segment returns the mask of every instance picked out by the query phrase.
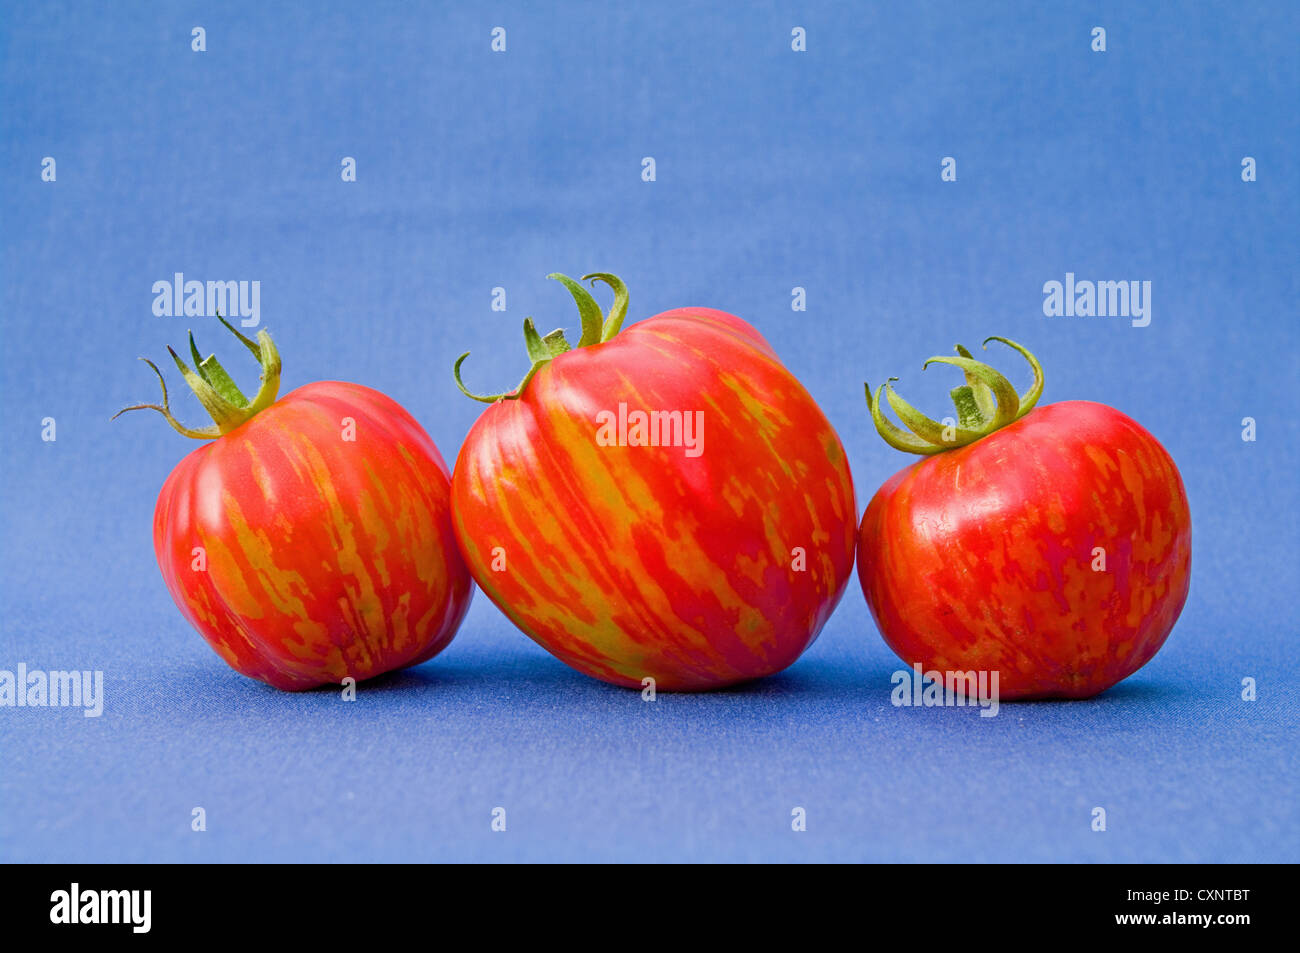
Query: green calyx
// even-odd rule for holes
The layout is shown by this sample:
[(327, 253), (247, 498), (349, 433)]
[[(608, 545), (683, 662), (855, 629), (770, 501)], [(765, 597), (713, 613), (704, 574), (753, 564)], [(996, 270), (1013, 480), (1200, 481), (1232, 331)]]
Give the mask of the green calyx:
[(170, 412), (166, 383), (157, 366), (147, 358), (139, 358), (151, 367), (158, 377), (162, 391), (162, 404), (138, 404), (121, 409), (112, 419), (132, 410), (149, 409), (159, 412), (178, 433), (194, 439), (215, 439), (235, 429), (272, 404), (277, 398), (280, 384), (281, 362), (278, 352), (269, 334), (264, 330), (259, 331), (255, 341), (244, 335), (218, 314), (218, 318), (250, 351), (258, 361), (262, 371), (259, 389), (251, 401), (245, 397), (233, 380), (213, 355), (202, 359), (191, 331), (189, 336), (191, 353), (197, 371), (188, 367), (172, 348), (168, 350), (185, 380), (214, 421), (214, 425), (203, 428), (189, 428), (180, 423)]
[[(583, 276), (582, 281), (590, 281), (594, 288), (596, 281), (601, 281), (614, 291), (615, 300), (608, 312), (603, 314), (599, 305), (590, 293), (578, 282), (562, 274), (552, 273), (546, 277), (561, 282), (574, 298), (579, 312), (582, 330), (578, 348), (607, 342), (619, 333), (627, 313), (629, 299), (626, 286), (617, 276), (606, 273), (594, 273)], [(563, 328), (554, 330), (544, 336), (539, 335), (530, 316), (523, 321), (525, 344), (531, 364), (530, 368), (518, 386), (510, 392), (491, 395), (478, 395), (468, 391), (461, 378), (460, 367), (470, 352), (466, 352), (457, 359), (453, 368), (454, 381), (462, 393), (474, 400), (486, 403), (518, 399), (531, 379), (543, 365), (571, 348), (564, 335)]]
[[(1018, 420), (1033, 408), (1041, 396), (1044, 383), (1043, 369), (1035, 356), (1022, 346), (1006, 338), (994, 336), (983, 341), (985, 350), (989, 341), (999, 341), (1019, 352), (1031, 366), (1035, 381), (1023, 395), (1019, 395), (1009, 380), (988, 364), (975, 360), (969, 351), (961, 345), (956, 346), (957, 357), (932, 357), (924, 363), (923, 369), (934, 363), (943, 363), (959, 367), (964, 372), (965, 384), (950, 391), (957, 412), (956, 423), (940, 423), (924, 415), (896, 394), (891, 383), (899, 378), (891, 378), (873, 393), (869, 383), (865, 385), (867, 403), (877, 430), (889, 445), (901, 451), (922, 455), (931, 455), (970, 444)], [(882, 391), (890, 406), (909, 430), (902, 430), (884, 415), (881, 401)]]

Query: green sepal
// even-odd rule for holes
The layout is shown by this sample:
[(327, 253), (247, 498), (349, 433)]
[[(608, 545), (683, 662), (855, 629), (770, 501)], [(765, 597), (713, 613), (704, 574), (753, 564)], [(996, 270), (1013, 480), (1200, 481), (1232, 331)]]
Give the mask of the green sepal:
[[(547, 276), (562, 283), (569, 291), (578, 307), (582, 328), (578, 348), (606, 342), (618, 333), (626, 316), (628, 305), (628, 293), (625, 285), (617, 276), (606, 273), (595, 273), (583, 276), (583, 280), (602, 281), (615, 291), (615, 300), (608, 314), (604, 316), (594, 298), (581, 284), (562, 274), (553, 273)], [(516, 388), (507, 392), (485, 395), (474, 394), (466, 387), (461, 376), (461, 367), (470, 352), (463, 353), (453, 364), (453, 378), (459, 390), (468, 397), (479, 402), (488, 403), (519, 398), (537, 371), (548, 362), (571, 349), (562, 329), (556, 329), (543, 336), (539, 335), (530, 316), (524, 323), (525, 346), (530, 362), (529, 370)]]
[[(932, 357), (924, 363), (923, 369), (935, 363), (949, 364), (962, 370), (966, 383), (949, 391), (957, 412), (957, 425), (946, 426), (923, 414), (898, 395), (892, 387), (893, 378), (875, 392), (874, 398), (868, 386), (866, 395), (869, 408), (878, 433), (889, 445), (905, 452), (928, 455), (968, 445), (1020, 419), (1035, 406), (1043, 391), (1044, 377), (1041, 365), (1027, 349), (1008, 339), (995, 336), (984, 340), (985, 350), (989, 341), (997, 340), (1016, 350), (1028, 361), (1034, 374), (1034, 384), (1020, 396), (1008, 379), (990, 365), (974, 359), (964, 346), (956, 345), (957, 357)], [(902, 430), (883, 414), (881, 393), (907, 429)]]
[[(938, 356), (925, 361), (923, 369), (934, 363), (941, 363), (956, 366), (973, 376), (992, 391), (996, 405), (990, 422), (992, 429), (999, 429), (1014, 421), (1019, 407), (1019, 398), (1013, 386), (1005, 377), (989, 365), (968, 358)], [(971, 440), (986, 434), (976, 433)]]
[[(991, 389), (975, 376), (967, 372), (964, 376), (966, 385), (971, 389), (980, 415), (985, 420), (991, 418), (995, 409), (995, 401)], [(963, 345), (957, 344), (955, 349), (959, 356), (969, 359), (974, 359), (973, 355)]]
[(249, 401), (214, 356), (202, 359), (192, 333), (189, 337), (190, 348), (197, 370), (192, 370), (170, 346), (168, 350), (182, 375), (214, 422), (214, 427), (190, 428), (180, 423), (171, 413), (165, 381), (157, 366), (146, 358), (142, 358), (158, 376), (163, 395), (163, 404), (138, 404), (121, 409), (112, 419), (130, 410), (151, 409), (160, 413), (177, 432), (194, 439), (212, 439), (232, 431), (275, 402), (278, 395), (281, 372), (280, 356), (268, 332), (259, 330), (256, 342), (244, 336), (218, 313), (217, 317), (257, 358), (261, 367), (259, 388), (253, 399)]
[(991, 336), (982, 343), (985, 350), (989, 341), (998, 341), (1012, 348), (1022, 355), (1030, 365), (1034, 376), (1034, 381), (1030, 388), (1019, 399), (1019, 408), (1016, 415), (1017, 420), (1034, 408), (1041, 397), (1045, 383), (1044, 371), (1039, 361), (1034, 355), (1021, 345), (1004, 337), (996, 336)]
[(582, 333), (578, 344), (579, 348), (601, 343), (604, 319), (599, 305), (588, 291), (580, 284), (567, 276), (557, 273), (552, 273), (546, 277), (560, 282), (569, 290), (577, 305), (581, 321)]
[(620, 330), (627, 313), (629, 304), (629, 293), (623, 281), (616, 276), (608, 273), (594, 273), (583, 276), (582, 280), (591, 282), (593, 288), (597, 279), (610, 287), (615, 292), (615, 300), (605, 318), (599, 340), (603, 343), (613, 338)]
[(190, 351), (198, 374), (208, 383), (228, 402), (238, 408), (245, 407), (250, 403), (214, 355), (210, 355), (206, 359), (201, 357), (194, 338), (192, 330), (189, 334)]
[(886, 384), (885, 391), (888, 403), (906, 427), (923, 440), (942, 447), (959, 446), (973, 441), (983, 434), (960, 427), (956, 424), (946, 425), (923, 414), (902, 398), (894, 390), (891, 384)]
[(867, 404), (879, 434), (889, 445), (903, 452), (925, 455), (941, 452), (944, 448), (927, 442), (918, 437), (899, 428), (883, 414), (881, 407), (881, 392), (897, 378), (890, 378), (886, 385), (882, 385), (876, 391), (874, 397), (869, 383), (864, 383)]
[(969, 385), (961, 385), (951, 390), (950, 395), (958, 414), (958, 422), (961, 427), (971, 430), (981, 430), (988, 420), (980, 408), (975, 388)]

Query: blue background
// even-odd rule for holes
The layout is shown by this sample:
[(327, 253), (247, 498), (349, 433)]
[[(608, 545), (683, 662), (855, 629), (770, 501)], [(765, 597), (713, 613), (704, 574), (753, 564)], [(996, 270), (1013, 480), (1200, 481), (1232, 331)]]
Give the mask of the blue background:
[[(0, 246), (3, 250), (0, 668), (103, 669), (108, 699), (101, 719), (59, 709), (0, 709), (0, 860), (782, 859), (787, 860), (1298, 860), (1296, 598), (1298, 8), (1293, 4), (1053, 4), (737, 5), (733, 12), (664, 2), (611, 14), (604, 6), (340, 4), (4, 4), (0, 12)], [(757, 324), (834, 422), (850, 454), (860, 505), (906, 460), (873, 434), (861, 384), (900, 374), (902, 393), (937, 411), (954, 377), (921, 359), (999, 333), (1027, 343), (1048, 368), (1046, 401), (1083, 398), (1110, 403), (1142, 421), (1180, 462), (1194, 514), (1194, 582), (1182, 619), (1160, 655), (1135, 676), (1091, 702), (1005, 705), (992, 720), (966, 710), (892, 708), (889, 677), (901, 665), (877, 635), (855, 578), (817, 644), (787, 672), (741, 690), (643, 700), (574, 673), (515, 631), (481, 594), (453, 645), (432, 663), (364, 685), (354, 705), (330, 691), (285, 695), (227, 670), (172, 606), (153, 559), (150, 521), (158, 487), (191, 445), (147, 413), (108, 422), (116, 408), (158, 393), (138, 354), (164, 359), (191, 326), (245, 383), (257, 371), (212, 319), (154, 317), (151, 283), (172, 277), (260, 280), (262, 317), (284, 354), (285, 390), (316, 379), (348, 379), (384, 389), (421, 419), (450, 462), (481, 408), (454, 390), (449, 364), (467, 348), (466, 381), (484, 391), (512, 387), (526, 367), (519, 324), (577, 327), (576, 312), (550, 272), (616, 271), (632, 288), (632, 320), (680, 305), (720, 306)], [(1042, 285), (1070, 271), (1082, 278), (1151, 280), (1153, 320), (1044, 317)], [(180, 415), (202, 423), (200, 407), (169, 372)], [(958, 181), (940, 182), (941, 157), (957, 158)], [(1027, 384), (1019, 358), (1003, 352), (995, 360)], [(507, 833), (489, 831), (493, 807), (508, 808)], [(341, 182), (341, 157), (357, 158), (358, 182)], [(490, 51), (492, 27), (507, 28), (507, 53)], [(1258, 182), (1240, 180), (1244, 155), (1258, 159)], [(1106, 53), (1089, 49), (1094, 25), (1108, 29)], [(191, 52), (191, 27), (207, 29), (207, 52)], [(57, 158), (57, 182), (41, 182), (42, 157)], [(1107, 832), (1089, 829), (1094, 805), (1108, 810)], [(656, 157), (657, 182), (641, 181), (641, 157)], [(207, 832), (190, 831), (192, 807), (207, 809)], [(807, 809), (808, 831), (791, 832), (792, 807)], [(791, 52), (792, 27), (807, 29), (807, 52)], [(792, 287), (807, 288), (807, 312), (791, 311)], [(507, 288), (507, 312), (490, 310), (494, 286)], [(44, 416), (57, 418), (57, 442), (41, 442)], [(1242, 442), (1242, 417), (1257, 419), (1258, 441)], [(1239, 698), (1246, 676), (1258, 679), (1258, 701)]]

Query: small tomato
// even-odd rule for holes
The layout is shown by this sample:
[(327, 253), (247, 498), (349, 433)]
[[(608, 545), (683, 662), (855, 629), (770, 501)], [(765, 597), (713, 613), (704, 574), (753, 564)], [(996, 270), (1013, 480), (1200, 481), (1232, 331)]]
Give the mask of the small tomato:
[[(1034, 409), (1043, 387), (1042, 369), (1032, 354), (1014, 342), (992, 337), (1018, 350), (1033, 367), (1035, 383), (1022, 398), (1004, 376), (958, 347), (959, 356), (930, 359), (962, 368), (967, 384), (952, 391), (960, 419), (947, 427), (921, 414), (895, 394), (891, 383), (866, 396), (878, 431), (894, 447), (926, 457), (888, 479), (869, 503), (860, 527), (857, 564), (864, 595), (885, 641), (906, 663), (939, 672), (998, 672), (1001, 699), (1086, 698), (1107, 689), (1148, 662), (1169, 636), (1190, 589), (1191, 517), (1180, 473), (1165, 448), (1135, 421), (1107, 405), (1071, 400)], [(881, 390), (911, 434), (891, 423), (883, 414)]]
[(157, 410), (182, 435), (211, 441), (182, 459), (163, 485), (155, 510), (154, 543), (159, 566), (176, 605), (212, 648), (236, 671), (281, 689), (298, 690), (351, 678), (359, 680), (428, 660), (451, 641), (469, 605), (473, 588), (450, 527), (450, 473), (432, 440), (406, 411), (382, 393), (356, 384), (317, 381), (278, 399), (281, 360), (266, 330), (253, 341), (222, 320), (261, 362), (262, 375), (259, 393), (249, 402), (213, 356), (201, 360), (191, 335), (194, 371), (169, 348), (182, 374), (216, 423), (198, 431), (182, 425), (170, 414), (164, 382), (162, 403), (125, 408)]

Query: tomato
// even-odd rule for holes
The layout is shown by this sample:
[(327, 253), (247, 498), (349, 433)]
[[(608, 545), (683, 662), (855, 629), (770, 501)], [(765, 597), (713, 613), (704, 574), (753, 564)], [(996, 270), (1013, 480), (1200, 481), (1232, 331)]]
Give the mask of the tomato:
[(1034, 368), (1035, 385), (1022, 399), (1003, 376), (959, 348), (961, 357), (931, 359), (964, 368), (968, 383), (954, 392), (961, 420), (948, 428), (920, 415), (886, 385), (888, 402), (914, 433), (902, 431), (884, 417), (880, 391), (867, 397), (879, 431), (894, 446), (926, 457), (888, 479), (869, 503), (860, 527), (857, 564), (865, 597), (885, 642), (907, 663), (940, 672), (997, 672), (1001, 699), (1086, 698), (1106, 689), (1148, 663), (1170, 634), (1188, 595), (1191, 551), (1190, 512), (1180, 475), (1170, 455), (1153, 436), (1125, 414), (1097, 402), (1069, 401), (1033, 409), (1044, 384), (1039, 363), (1019, 345), (997, 338), (1020, 351)]
[(662, 690), (705, 690), (767, 675), (787, 667), (813, 642), (842, 595), (855, 557), (856, 512), (850, 472), (840, 440), (816, 404), (755, 329), (738, 317), (710, 309), (686, 308), (665, 312), (621, 331), (628, 295), (620, 279), (606, 274), (585, 276), (612, 286), (617, 299), (606, 316), (582, 285), (556, 274), (578, 301), (584, 333), (573, 350), (559, 331), (540, 337), (527, 319), (524, 334), (533, 366), (519, 388), (507, 394), (476, 398), (491, 404), (470, 430), (452, 476), (453, 524), (464, 555), (477, 584), (516, 626), (557, 657), (583, 673), (617, 685), (640, 688), (648, 677)]
[(246, 400), (213, 357), (201, 362), (193, 344), (197, 374), (171, 352), (183, 375), (218, 423), (201, 431), (182, 426), (169, 412), (165, 383), (162, 405), (137, 405), (160, 411), (181, 434), (211, 441), (185, 457), (164, 483), (155, 508), (154, 543), (159, 567), (177, 607), (215, 651), (236, 671), (281, 689), (299, 690), (352, 677), (358, 681), (431, 658), (451, 641), (468, 608), (473, 587), (451, 531), (450, 474), (433, 441), (406, 411), (382, 393), (356, 384), (317, 381), (278, 399), (280, 360), (265, 330), (254, 343), (227, 324), (263, 363), (262, 388), (252, 402)]

